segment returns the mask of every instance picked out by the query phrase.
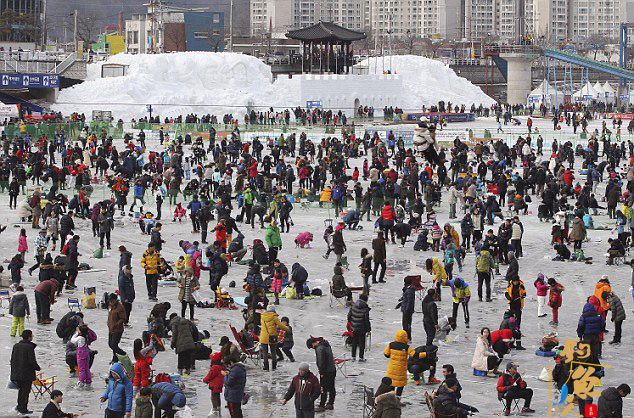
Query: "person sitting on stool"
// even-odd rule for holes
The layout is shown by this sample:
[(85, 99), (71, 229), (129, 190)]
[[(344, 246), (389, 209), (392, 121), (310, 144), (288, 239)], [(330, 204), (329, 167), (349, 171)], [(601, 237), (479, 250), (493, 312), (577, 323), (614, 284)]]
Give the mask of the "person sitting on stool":
[(517, 363), (509, 362), (506, 367), (506, 371), (499, 379), (497, 384), (498, 398), (499, 400), (505, 399), (505, 406), (504, 415), (509, 417), (511, 410), (511, 406), (513, 399), (525, 399), (524, 406), (521, 411), (523, 413), (534, 413), (535, 411), (530, 408), (530, 403), (533, 395), (533, 391), (527, 387), (526, 383), (517, 371)]

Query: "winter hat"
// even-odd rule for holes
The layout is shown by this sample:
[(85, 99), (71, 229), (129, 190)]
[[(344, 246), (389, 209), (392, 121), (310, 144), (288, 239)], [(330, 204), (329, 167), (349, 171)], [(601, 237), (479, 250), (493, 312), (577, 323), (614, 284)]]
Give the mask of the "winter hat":
[(545, 276), (541, 273), (540, 272), (537, 276), (537, 279), (540, 280), (544, 280), (545, 278)]
[(299, 370), (302, 370), (309, 371), (309, 364), (304, 362), (299, 365)]
[(312, 346), (316, 339), (313, 337), (311, 337), (306, 340), (306, 345), (308, 349), (312, 349), (314, 347)]
[(216, 353), (212, 353), (210, 356), (211, 363), (215, 364), (219, 364), (220, 363), (222, 359), (222, 355), (221, 352), (214, 352)]
[(267, 312), (273, 312), (275, 313), (276, 311), (275, 306), (273, 304), (269, 304), (267, 307)]
[(226, 345), (229, 341), (229, 338), (227, 336), (223, 336), (220, 341), (219, 345), (222, 346)]
[(507, 371), (513, 368), (517, 369), (518, 367), (518, 366), (515, 362), (511, 361), (509, 361), (506, 366), (506, 369)]

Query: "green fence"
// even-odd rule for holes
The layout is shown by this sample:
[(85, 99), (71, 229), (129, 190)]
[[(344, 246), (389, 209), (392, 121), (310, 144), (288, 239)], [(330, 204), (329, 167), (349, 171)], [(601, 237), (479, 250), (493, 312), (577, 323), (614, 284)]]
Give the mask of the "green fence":
[[(49, 138), (53, 138), (56, 133), (63, 131), (68, 138), (76, 138), (83, 127), (81, 122), (70, 122), (68, 123), (48, 123), (28, 124), (24, 125), (24, 134), (27, 134), (33, 138), (37, 138), (43, 135), (47, 136)], [(4, 132), (7, 137), (11, 138), (22, 135), (22, 133), (19, 126), (14, 124), (10, 124), (4, 127)]]

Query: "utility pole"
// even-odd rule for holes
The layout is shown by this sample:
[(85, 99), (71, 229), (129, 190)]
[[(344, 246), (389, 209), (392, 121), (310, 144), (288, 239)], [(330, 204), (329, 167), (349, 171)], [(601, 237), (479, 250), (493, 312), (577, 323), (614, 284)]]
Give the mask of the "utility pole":
[(155, 9), (154, 6), (156, 1), (152, 0), (150, 4), (151, 8), (151, 36), (150, 53), (154, 53), (155, 33), (154, 23), (155, 17), (154, 13)]
[(74, 32), (73, 36), (74, 42), (74, 52), (76, 53), (78, 52), (78, 48), (77, 29), (78, 15), (78, 11), (76, 8), (73, 13), (74, 17)]
[(229, 27), (229, 52), (233, 52), (233, 16), (234, 0), (230, 0), (230, 6)]
[(47, 0), (42, 0), (42, 27), (41, 42), (41, 46), (42, 50), (46, 50), (47, 38)]
[(164, 52), (164, 36), (163, 15), (163, 7), (162, 0), (159, 0), (159, 18), (158, 25), (159, 33), (158, 52), (160, 53)]

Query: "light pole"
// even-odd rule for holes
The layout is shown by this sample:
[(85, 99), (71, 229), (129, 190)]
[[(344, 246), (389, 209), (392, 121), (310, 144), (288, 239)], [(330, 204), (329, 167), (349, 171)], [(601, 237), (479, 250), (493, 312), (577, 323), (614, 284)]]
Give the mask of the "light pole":
[(76, 53), (78, 52), (78, 48), (77, 29), (78, 15), (78, 11), (76, 8), (73, 13), (74, 19), (74, 29), (73, 33), (74, 45), (74, 52)]

